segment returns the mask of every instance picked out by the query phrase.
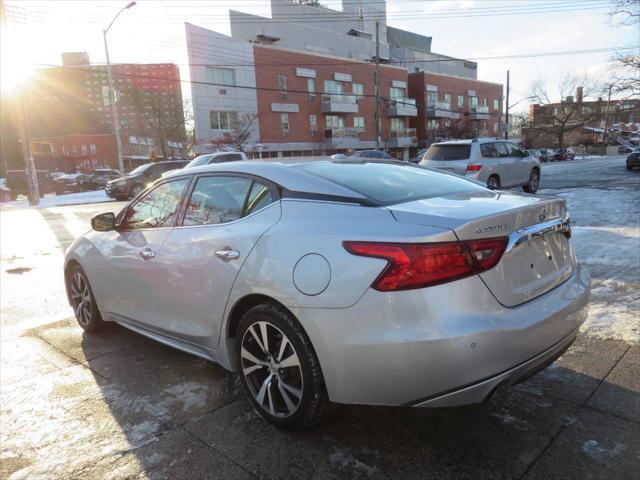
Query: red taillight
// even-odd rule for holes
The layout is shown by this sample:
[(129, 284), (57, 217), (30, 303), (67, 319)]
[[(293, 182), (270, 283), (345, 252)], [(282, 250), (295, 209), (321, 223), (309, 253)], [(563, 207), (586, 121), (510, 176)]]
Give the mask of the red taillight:
[(481, 170), (482, 169), (482, 165), (480, 164), (475, 164), (469, 163), (466, 168), (466, 172), (477, 172)]
[(475, 241), (416, 244), (386, 243), (349, 241), (343, 242), (344, 249), (355, 255), (385, 259), (389, 263), (371, 286), (377, 290), (386, 291), (413, 289), (441, 284), (486, 271), (496, 265), (502, 256), (508, 240), (502, 237)]

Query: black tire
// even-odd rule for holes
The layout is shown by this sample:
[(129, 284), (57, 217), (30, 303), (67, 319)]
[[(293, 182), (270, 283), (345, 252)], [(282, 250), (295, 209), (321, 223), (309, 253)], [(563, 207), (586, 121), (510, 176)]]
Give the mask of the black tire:
[(627, 164), (626, 167), (627, 170), (630, 171), (633, 169), (631, 165), (629, 164)]
[[(246, 395), (256, 411), (270, 423), (279, 428), (294, 430), (300, 430), (311, 427), (320, 421), (327, 407), (328, 399), (320, 365), (310, 340), (296, 319), (282, 307), (272, 303), (265, 303), (252, 308), (243, 315), (237, 331), (236, 353), (240, 368), (240, 374)], [(266, 355), (262, 347), (265, 332), (267, 337)], [(279, 362), (294, 364), (285, 366)], [(287, 344), (281, 347), (286, 338)], [(300, 393), (299, 398), (294, 392)]]
[(539, 186), (540, 178), (540, 174), (539, 169), (533, 168), (530, 174), (529, 182), (525, 185), (522, 186), (523, 190), (527, 193), (534, 193), (538, 190)]
[(132, 198), (136, 196), (141, 192), (144, 190), (144, 186), (142, 184), (138, 183), (135, 183), (130, 189), (130, 197)]
[[(68, 272), (66, 280), (67, 282), (67, 288), (76, 320), (81, 328), (88, 333), (93, 333), (98, 331), (104, 327), (105, 323), (100, 314), (92, 290), (85, 273), (79, 265), (74, 265)], [(89, 305), (85, 304), (89, 300)]]
[(490, 189), (495, 190), (500, 189), (500, 180), (498, 176), (496, 175), (492, 175), (488, 178), (487, 183), (487, 187)]

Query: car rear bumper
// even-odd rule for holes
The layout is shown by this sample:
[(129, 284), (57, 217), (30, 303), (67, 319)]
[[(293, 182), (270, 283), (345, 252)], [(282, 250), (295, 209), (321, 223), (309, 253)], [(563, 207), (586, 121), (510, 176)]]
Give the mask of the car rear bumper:
[(386, 293), (369, 289), (357, 303), (346, 309), (291, 309), (309, 334), (321, 364), (330, 400), (340, 403), (387, 405), (455, 406), (483, 401), (500, 384), (515, 382), (551, 362), (569, 345), (587, 316), (590, 291), (590, 277), (586, 269), (577, 264), (574, 274), (562, 284), (539, 297), (513, 308), (505, 308), (497, 301), (477, 276), (425, 289)]

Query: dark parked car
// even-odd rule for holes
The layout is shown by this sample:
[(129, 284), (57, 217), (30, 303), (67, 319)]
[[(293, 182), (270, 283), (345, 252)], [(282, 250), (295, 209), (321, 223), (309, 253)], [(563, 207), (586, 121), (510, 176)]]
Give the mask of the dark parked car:
[(119, 171), (114, 169), (104, 169), (97, 169), (90, 175), (91, 181), (96, 187), (100, 188), (104, 188), (109, 181), (122, 177)]
[(570, 148), (557, 148), (553, 156), (553, 160), (555, 161), (559, 161), (574, 160), (575, 158), (575, 152)]
[(635, 168), (640, 168), (640, 148), (637, 148), (634, 150), (627, 156), (626, 161), (626, 166), (627, 170), (631, 170)]
[(360, 151), (355, 151), (349, 158), (359, 157), (366, 158), (389, 159), (393, 159), (386, 152), (378, 150), (364, 150)]
[(190, 161), (184, 160), (175, 160), (171, 161), (165, 161), (145, 164), (136, 168), (123, 177), (107, 182), (105, 189), (106, 194), (110, 197), (119, 200), (123, 200), (134, 197), (157, 179), (161, 177), (164, 172), (183, 168)]
[[(11, 200), (15, 200), (19, 194), (28, 195), (28, 187), (26, 170), (7, 170), (6, 183), (10, 191)], [(36, 170), (36, 173), (40, 196), (43, 196), (48, 193), (57, 193), (57, 184), (51, 177), (49, 171), (45, 170)]]
[(60, 194), (68, 192), (79, 192), (92, 190), (96, 190), (96, 186), (92, 181), (90, 175), (79, 173), (68, 174), (57, 177), (54, 181), (56, 182), (56, 193)]
[(632, 145), (622, 145), (618, 147), (618, 153), (622, 155), (634, 152), (639, 147), (636, 147)]
[(539, 151), (538, 149), (539, 156), (539, 160), (542, 162), (546, 162), (553, 161), (555, 152), (553, 150), (549, 149), (540, 149)]

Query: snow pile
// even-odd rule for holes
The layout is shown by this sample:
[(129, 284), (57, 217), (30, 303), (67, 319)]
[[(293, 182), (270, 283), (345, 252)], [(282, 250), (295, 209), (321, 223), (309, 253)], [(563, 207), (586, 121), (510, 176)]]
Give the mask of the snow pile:
[[(39, 204), (36, 208), (45, 208), (68, 205), (74, 205), (96, 203), (115, 201), (107, 196), (104, 190), (97, 190), (95, 191), (91, 191), (61, 195), (50, 195), (40, 198)], [(28, 201), (26, 197), (22, 196), (22, 198), (14, 201), (2, 203), (2, 208), (25, 208), (29, 207)]]

